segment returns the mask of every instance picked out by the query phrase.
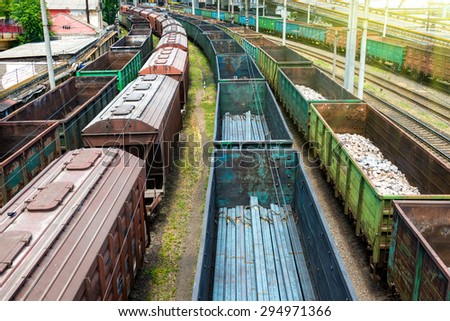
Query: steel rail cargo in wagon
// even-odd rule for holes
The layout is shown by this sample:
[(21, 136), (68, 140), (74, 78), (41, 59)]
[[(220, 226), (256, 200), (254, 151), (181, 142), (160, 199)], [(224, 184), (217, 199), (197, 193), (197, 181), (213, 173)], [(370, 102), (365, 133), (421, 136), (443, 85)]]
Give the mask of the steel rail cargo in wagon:
[(268, 85), (265, 81), (248, 81), (246, 82), (227, 82), (218, 84), (214, 140), (214, 145), (218, 148), (287, 148), (292, 147), (293, 140), (284, 120), (278, 105)]
[(182, 126), (182, 120), (179, 95), (179, 83), (170, 77), (159, 75), (150, 74), (139, 77), (131, 83), (89, 124), (83, 129), (82, 134), (85, 145), (91, 147), (119, 146), (145, 161), (148, 173), (145, 185), (146, 203), (151, 214), (163, 197), (165, 186), (172, 157), (173, 145)]
[(0, 224), (2, 232), (0, 245), (0, 300), (112, 300), (127, 299), (135, 280), (135, 276), (142, 266), (146, 246), (144, 193), (145, 169), (139, 159), (123, 151), (111, 149), (83, 149), (69, 152), (52, 163), (0, 211)]
[(262, 300), (357, 300), (354, 292), (338, 253), (319, 204), (297, 153), (288, 149), (279, 150), (215, 150), (211, 167), (203, 223), (202, 233), (192, 299), (197, 300), (241, 301)]

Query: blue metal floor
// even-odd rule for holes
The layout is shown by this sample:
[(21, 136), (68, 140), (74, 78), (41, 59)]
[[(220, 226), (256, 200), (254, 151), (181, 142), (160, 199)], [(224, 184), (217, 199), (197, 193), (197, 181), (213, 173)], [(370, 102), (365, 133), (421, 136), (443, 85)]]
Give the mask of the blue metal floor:
[(268, 209), (260, 206), (256, 197), (250, 197), (250, 206), (237, 206), (233, 208), (223, 208), (219, 209), (217, 245), (213, 292), (213, 300), (238, 301), (244, 301), (315, 300), (316, 296), (309, 276), (303, 251), (294, 217), (290, 208), (284, 209), (272, 203)]
[(262, 141), (270, 139), (270, 133), (264, 116), (260, 115), (251, 114), (250, 111), (240, 115), (232, 115), (229, 113), (225, 113), (222, 120), (222, 140), (229, 141)]

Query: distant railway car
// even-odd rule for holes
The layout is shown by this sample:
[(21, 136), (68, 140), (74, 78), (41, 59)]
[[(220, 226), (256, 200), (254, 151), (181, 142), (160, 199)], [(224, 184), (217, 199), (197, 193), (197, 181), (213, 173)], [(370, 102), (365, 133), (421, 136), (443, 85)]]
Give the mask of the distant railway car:
[(284, 46), (277, 46), (275, 47), (260, 47), (258, 51), (258, 66), (262, 72), (266, 77), (266, 79), (272, 87), (277, 94), (278, 92), (278, 86), (279, 68), (284, 67), (301, 67), (305, 66), (308, 67), (312, 65), (313, 62), (302, 56), (293, 50)]
[(163, 31), (163, 27), (162, 25), (163, 21), (164, 21), (170, 18), (166, 15), (160, 14), (155, 20), (155, 30), (158, 35), (161, 36)]
[(394, 201), (394, 208), (393, 229), (391, 239), (391, 247), (389, 259), (388, 276), (388, 283), (394, 286), (401, 299), (407, 301), (413, 300), (428, 301), (450, 301), (450, 236), (448, 232), (450, 227), (450, 202), (442, 201)]
[(258, 65), (259, 48), (262, 47), (276, 47), (277, 45), (275, 42), (271, 41), (264, 37), (260, 37), (262, 38), (243, 38), (242, 41), (242, 46), (245, 51), (253, 58), (257, 65)]
[(77, 71), (77, 76), (96, 77), (112, 77), (116, 76), (118, 81), (117, 84), (119, 92), (130, 82), (136, 78), (142, 65), (141, 52), (108, 52), (106, 53), (84, 67)]
[(217, 70), (214, 71), (215, 77), (217, 82), (234, 82), (245, 81), (243, 82), (252, 81), (264, 81), (265, 79), (261, 73), (256, 65), (247, 54), (225, 54), (221, 55), (217, 55), (216, 60)]
[(56, 121), (60, 124), (57, 129), (57, 137), (59, 137), (62, 152), (83, 147), (81, 131), (117, 94), (117, 77), (72, 77), (54, 89), (25, 105), (6, 117), (3, 121), (24, 121), (44, 124), (49, 120)]
[(413, 73), (413, 75), (420, 75), (446, 81), (450, 81), (450, 50), (442, 47), (429, 45), (409, 44), (406, 49), (406, 56), (404, 66), (405, 69)]
[(126, 300), (134, 283), (136, 274), (142, 266), (146, 246), (144, 192), (145, 170), (138, 158), (123, 151), (115, 149), (82, 149), (69, 152), (51, 164), (7, 204), (0, 212), (0, 223), (2, 230), (0, 241), (0, 300), (28, 300), (32, 301), (47, 300), (55, 301), (60, 300)]
[(82, 134), (85, 145), (91, 147), (119, 146), (129, 152), (145, 161), (149, 175), (146, 181), (146, 201), (150, 211), (154, 209), (162, 199), (169, 168), (171, 162), (173, 146), (182, 127), (182, 121), (179, 94), (179, 82), (167, 76), (151, 74), (139, 77), (128, 85), (96, 118), (83, 129)]
[(187, 93), (189, 82), (189, 66), (188, 53), (177, 48), (162, 48), (155, 51), (149, 59), (144, 64), (140, 70), (138, 75), (156, 74), (163, 75), (167, 75), (180, 82), (180, 100), (182, 105), (187, 102)]
[(161, 37), (163, 37), (168, 34), (173, 33), (177, 33), (181, 34), (185, 36), (187, 36), (185, 29), (181, 26), (177, 25), (168, 25), (168, 26), (163, 28), (162, 32)]
[(169, 33), (164, 36), (160, 39), (156, 48), (157, 49), (172, 47), (173, 48), (177, 48), (182, 50), (188, 52), (188, 40), (187, 36), (179, 33)]
[(383, 63), (387, 63), (391, 64), (393, 68), (397, 70), (401, 70), (404, 64), (406, 53), (406, 42), (385, 37), (373, 36), (369, 36), (367, 39), (367, 56), (375, 60), (379, 61)]
[[(327, 30), (326, 27), (309, 24), (299, 22), (289, 21), (286, 25), (286, 36), (295, 39), (300, 39), (305, 40), (316, 43), (325, 43)], [(275, 25), (275, 29), (278, 34), (282, 34), (283, 30), (283, 21), (276, 20)]]
[(52, 161), (61, 155), (60, 141), (58, 135), (58, 131), (59, 122), (50, 120), (45, 122), (22, 121), (20, 122), (0, 122), (0, 207), (4, 205), (36, 176)]
[(121, 38), (110, 47), (111, 52), (131, 52), (140, 53), (142, 63), (146, 61), (150, 56), (153, 49), (153, 40), (151, 36), (151, 29), (131, 29), (132, 31), (139, 30), (144, 30), (142, 33), (146, 35), (135, 35), (135, 33), (132, 35), (126, 35)]

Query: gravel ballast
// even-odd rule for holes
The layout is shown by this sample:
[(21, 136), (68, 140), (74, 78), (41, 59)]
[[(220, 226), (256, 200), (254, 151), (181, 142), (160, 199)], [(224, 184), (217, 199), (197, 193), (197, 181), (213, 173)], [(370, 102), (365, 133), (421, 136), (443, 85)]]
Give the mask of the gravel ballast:
[(295, 85), (295, 87), (299, 90), (306, 100), (317, 100), (315, 101), (322, 100), (327, 100), (325, 97), (311, 88), (303, 85)]
[(368, 139), (363, 136), (355, 134), (336, 134), (353, 159), (357, 161), (360, 166), (376, 188), (380, 194), (387, 195), (420, 195), (418, 188), (411, 186), (403, 173), (397, 167), (384, 157), (380, 150)]

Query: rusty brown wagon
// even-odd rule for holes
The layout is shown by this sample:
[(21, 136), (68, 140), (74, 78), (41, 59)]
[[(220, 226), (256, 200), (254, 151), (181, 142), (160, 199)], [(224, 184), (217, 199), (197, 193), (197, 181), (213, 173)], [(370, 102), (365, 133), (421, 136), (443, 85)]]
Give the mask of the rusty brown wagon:
[(142, 266), (146, 243), (144, 192), (145, 170), (140, 159), (119, 149), (82, 149), (69, 152), (52, 163), (24, 189), (9, 202), (0, 212), (1, 235), (0, 240), (0, 300), (126, 300), (134, 284), (136, 274)]
[(154, 74), (167, 75), (180, 82), (180, 100), (182, 105), (187, 102), (187, 95), (189, 80), (189, 62), (187, 53), (177, 48), (161, 48), (153, 53), (151, 57), (147, 60), (139, 71), (139, 75)]
[(139, 77), (125, 88), (92, 122), (83, 129), (82, 134), (85, 146), (94, 147), (118, 146), (146, 161), (148, 176), (146, 182), (146, 200), (150, 214), (154, 210), (163, 197), (170, 163), (172, 158), (172, 145), (176, 141), (178, 132), (182, 129), (182, 120), (179, 96), (179, 82), (169, 77), (161, 75), (145, 75)]

